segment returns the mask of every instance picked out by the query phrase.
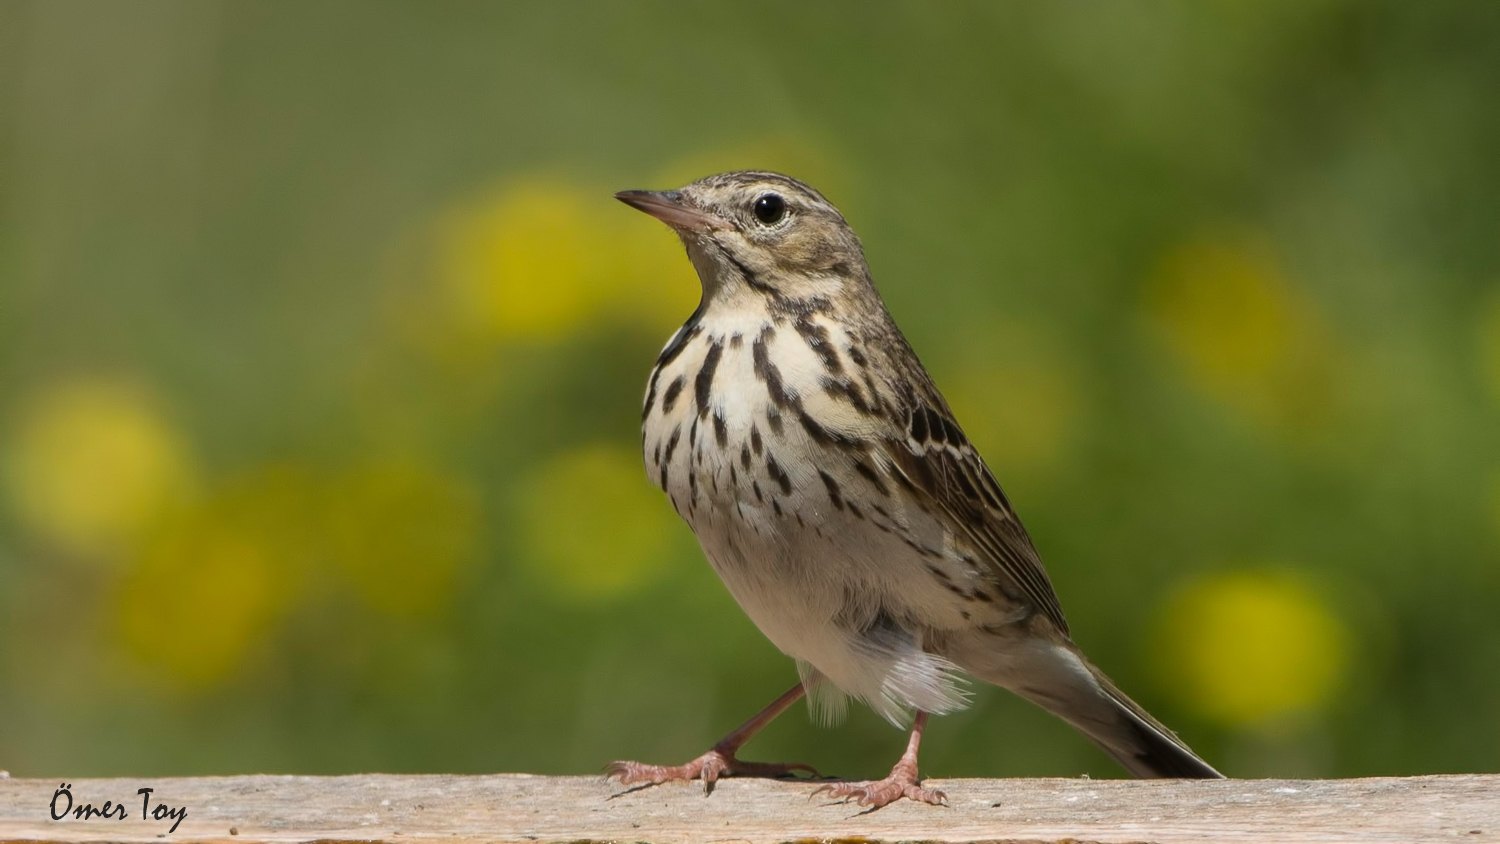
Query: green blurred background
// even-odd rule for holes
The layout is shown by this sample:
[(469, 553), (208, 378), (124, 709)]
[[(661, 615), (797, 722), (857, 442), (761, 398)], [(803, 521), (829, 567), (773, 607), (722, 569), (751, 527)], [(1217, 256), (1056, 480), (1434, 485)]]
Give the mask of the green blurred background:
[[(822, 188), (859, 230), (886, 300), (1028, 522), (1085, 649), (1127, 689), (1230, 775), (1361, 775), (1500, 770), (1500, 12), (1495, 3), (1227, 2), (809, 4), (6, 2), (0, 9), (0, 763), (16, 776), (499, 771), (594, 773), (611, 758), (683, 762), (788, 686), (795, 671), (741, 615), (639, 464), (638, 401), (655, 352), (696, 303), (697, 283), (671, 232), (610, 198), (621, 188), (670, 187), (725, 168), (781, 168)], [(923, 750), (931, 776), (1120, 774), (1084, 740), (1040, 711), (987, 687), (969, 711), (935, 722)], [(811, 726), (799, 709), (750, 745), (746, 757), (805, 761), (846, 777), (883, 773), (904, 737), (863, 709), (832, 731)]]

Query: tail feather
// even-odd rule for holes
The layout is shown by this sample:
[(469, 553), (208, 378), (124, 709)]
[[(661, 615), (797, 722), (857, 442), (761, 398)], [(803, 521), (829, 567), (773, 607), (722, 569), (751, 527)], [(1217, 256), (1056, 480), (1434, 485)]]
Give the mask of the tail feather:
[(1223, 778), (1221, 774), (1194, 753), (1182, 740), (1118, 689), (1103, 672), (1091, 664), (1070, 641), (1022, 635), (1006, 641), (993, 634), (952, 639), (945, 642), (945, 654), (960, 667), (983, 680), (1003, 687), (1038, 705), (1077, 728), (1134, 776), (1145, 778)]
[(1123, 721), (1133, 734), (1134, 742), (1121, 742), (1118, 732), (1103, 737), (1084, 731), (1095, 743), (1137, 778), (1191, 778), (1216, 779), (1224, 776), (1198, 756), (1178, 737), (1117, 688), (1101, 671), (1089, 664), (1091, 672), (1109, 701), (1117, 707)]

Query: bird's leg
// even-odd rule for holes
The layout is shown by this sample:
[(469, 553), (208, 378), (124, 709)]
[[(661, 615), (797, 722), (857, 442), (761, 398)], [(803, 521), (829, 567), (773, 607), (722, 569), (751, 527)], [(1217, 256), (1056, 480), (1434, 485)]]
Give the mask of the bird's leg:
[(881, 780), (862, 783), (839, 783), (826, 785), (816, 790), (813, 794), (826, 793), (835, 799), (845, 802), (852, 801), (875, 810), (883, 807), (904, 796), (911, 800), (937, 805), (945, 804), (946, 796), (943, 792), (933, 789), (924, 788), (918, 784), (918, 753), (921, 737), (927, 721), (927, 713), (918, 711), (906, 750), (887, 777)]
[(630, 761), (615, 761), (606, 768), (606, 777), (616, 777), (623, 785), (656, 784), (678, 780), (702, 779), (706, 793), (711, 793), (717, 778), (724, 776), (781, 777), (801, 770), (817, 776), (817, 771), (809, 765), (797, 763), (789, 764), (740, 761), (735, 754), (752, 737), (805, 694), (805, 687), (799, 682), (753, 717), (719, 741), (707, 753), (683, 765), (662, 766)]

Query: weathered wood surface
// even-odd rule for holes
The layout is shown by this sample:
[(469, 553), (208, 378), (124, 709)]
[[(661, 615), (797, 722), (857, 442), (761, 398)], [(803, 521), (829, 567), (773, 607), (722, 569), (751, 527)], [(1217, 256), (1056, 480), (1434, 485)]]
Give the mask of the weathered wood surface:
[[(233, 842), (473, 841), (482, 842), (806, 842), (811, 841), (1054, 842), (1401, 842), (1500, 842), (1500, 776), (1479, 775), (1320, 781), (1246, 780), (1237, 781), (933, 780), (950, 797), (948, 808), (900, 802), (874, 813), (812, 797), (812, 783), (757, 780), (726, 780), (707, 798), (697, 784), (674, 784), (629, 791), (596, 777), (363, 775), (343, 777), (255, 776), (221, 778), (69, 780), (73, 805), (123, 803), (130, 819), (52, 820), (50, 804), (61, 782), (53, 780), (0, 780), (0, 841), (157, 842), (163, 840)], [(186, 817), (172, 834), (170, 819), (141, 821), (142, 787), (152, 788), (151, 804), (186, 809)]]

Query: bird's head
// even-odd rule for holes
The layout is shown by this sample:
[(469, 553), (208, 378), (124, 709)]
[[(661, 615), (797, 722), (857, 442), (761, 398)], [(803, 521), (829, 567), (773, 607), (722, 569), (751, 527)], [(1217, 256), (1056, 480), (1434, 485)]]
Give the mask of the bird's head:
[(851, 283), (868, 283), (861, 244), (839, 211), (815, 189), (786, 175), (759, 171), (738, 171), (710, 176), (673, 191), (621, 191), (615, 197), (671, 226), (682, 239), (702, 281), (706, 297), (736, 296), (751, 292), (788, 300), (837, 295)]

